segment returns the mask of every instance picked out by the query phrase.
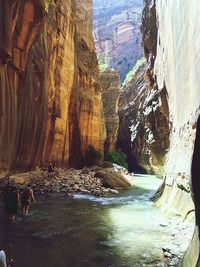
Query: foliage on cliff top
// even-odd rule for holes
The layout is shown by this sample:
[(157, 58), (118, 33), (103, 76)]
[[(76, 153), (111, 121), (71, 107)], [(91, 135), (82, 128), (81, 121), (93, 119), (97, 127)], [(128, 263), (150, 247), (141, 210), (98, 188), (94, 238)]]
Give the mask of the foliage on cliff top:
[(137, 61), (133, 68), (128, 72), (124, 81), (122, 85), (123, 86), (124, 86), (129, 82), (130, 82), (133, 77), (138, 69), (139, 69), (140, 66), (146, 62), (146, 61), (145, 57), (140, 58), (142, 59), (137, 60)]
[(102, 56), (98, 55), (97, 56), (99, 68), (100, 71), (104, 71), (108, 69), (109, 69), (109, 65), (107, 62), (106, 64)]
[(105, 156), (105, 160), (108, 161), (112, 162), (121, 166), (127, 169), (128, 169), (128, 163), (126, 161), (127, 156), (120, 150), (113, 152), (109, 151)]
[(52, 0), (44, 0), (45, 5), (48, 7), (50, 4)]

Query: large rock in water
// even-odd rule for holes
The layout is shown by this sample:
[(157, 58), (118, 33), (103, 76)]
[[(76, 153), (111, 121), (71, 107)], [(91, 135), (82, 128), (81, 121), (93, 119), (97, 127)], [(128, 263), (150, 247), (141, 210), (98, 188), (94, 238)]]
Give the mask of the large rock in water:
[(139, 59), (143, 56), (143, 52), (140, 45), (141, 41), (141, 36), (140, 29), (143, 5), (143, 0), (133, 0), (129, 1), (123, 0), (94, 0), (94, 32), (95, 42), (98, 54), (102, 62), (108, 64), (110, 67), (115, 69), (120, 75), (120, 79), (123, 80), (128, 72), (132, 69), (138, 59)]
[(106, 127), (107, 137), (105, 143), (105, 153), (109, 151), (115, 151), (118, 132), (119, 126), (119, 119), (118, 110), (120, 82), (119, 81), (119, 76), (117, 72), (113, 70), (106, 70), (100, 73), (100, 83), (102, 90), (102, 95), (104, 114)]
[(115, 189), (127, 189), (132, 187), (132, 185), (128, 179), (125, 176), (122, 171), (116, 171), (115, 168), (106, 168), (96, 172), (95, 175), (97, 177), (101, 178), (102, 181), (104, 186), (107, 187)]
[(29, 168), (54, 162), (59, 165), (79, 167), (83, 165), (86, 151), (89, 145), (93, 145), (95, 149), (104, 153), (105, 129), (99, 80), (98, 66), (92, 34), (92, 0), (68, 0), (52, 1), (48, 7), (44, 5), (45, 1), (36, 0), (18, 1), (0, 1), (0, 15), (2, 19), (0, 31), (0, 149), (0, 169)]

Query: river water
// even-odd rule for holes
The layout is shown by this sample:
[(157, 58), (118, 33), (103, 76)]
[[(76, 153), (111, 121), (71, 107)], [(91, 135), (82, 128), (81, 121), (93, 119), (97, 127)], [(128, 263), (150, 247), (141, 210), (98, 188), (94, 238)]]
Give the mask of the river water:
[(71, 198), (64, 196), (57, 195), (51, 196), (37, 196), (37, 204), (31, 206), (30, 214), (24, 219), (19, 217), (15, 223), (9, 223), (2, 218), (2, 212), (1, 210), (0, 243), (1, 248), (8, 252), (9, 244), (12, 244), (14, 257), (16, 263), (15, 267), (81, 267), (117, 267), (164, 266), (161, 261), (162, 257), (162, 247), (167, 241), (170, 234), (168, 229), (162, 226), (166, 219), (161, 214), (150, 200), (150, 198), (158, 187), (161, 181), (154, 176), (135, 176), (133, 179), (136, 186), (133, 189), (124, 191), (117, 195), (107, 198), (98, 198), (91, 196), (78, 194)]

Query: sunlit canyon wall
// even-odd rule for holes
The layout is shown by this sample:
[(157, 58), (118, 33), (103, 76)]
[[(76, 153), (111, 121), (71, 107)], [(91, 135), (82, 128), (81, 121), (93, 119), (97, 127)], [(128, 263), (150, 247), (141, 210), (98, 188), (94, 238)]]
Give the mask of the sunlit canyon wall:
[(104, 151), (105, 131), (98, 68), (92, 33), (92, 0), (65, 0), (51, 1), (49, 6), (43, 1), (35, 0), (17, 1), (1, 0), (0, 5), (0, 16), (1, 20), (0, 35), (0, 170), (4, 170), (20, 168), (30, 168), (54, 162), (63, 166), (81, 167), (84, 163), (84, 159), (87, 148), (90, 144), (100, 151)]
[[(200, 78), (199, 74), (200, 54), (200, 48), (199, 44), (200, 38), (200, 33), (199, 29), (200, 21), (199, 13), (200, 7), (200, 2), (196, 0), (192, 1), (163, 1), (161, 0), (151, 1), (146, 0), (146, 5), (147, 17), (146, 22), (150, 17), (151, 9), (155, 4), (156, 10), (156, 25), (158, 29), (156, 41), (157, 45), (156, 50), (156, 55), (151, 59), (154, 62), (153, 79), (157, 86), (158, 90), (166, 89), (167, 101), (169, 109), (170, 143), (164, 167), (164, 191), (158, 203), (164, 211), (171, 212), (189, 219), (194, 215), (193, 209), (195, 203), (196, 215), (196, 222), (197, 226), (192, 243), (185, 256), (183, 266), (199, 266), (197, 262), (199, 257), (199, 244), (198, 227), (200, 223), (200, 169), (199, 165), (200, 155), (200, 145), (199, 136), (200, 124), (198, 119), (200, 108)], [(144, 42), (145, 53), (155, 54), (148, 45), (149, 44)], [(192, 197), (194, 201), (193, 205)]]
[(143, 7), (143, 0), (93, 0), (94, 10), (94, 35), (97, 53), (99, 57), (101, 64), (107, 64), (110, 68), (114, 68), (119, 74), (121, 80), (125, 80), (124, 79), (126, 75), (133, 67), (139, 58), (140, 59), (143, 55), (143, 51), (140, 45), (141, 41), (141, 34), (140, 30), (142, 13)]

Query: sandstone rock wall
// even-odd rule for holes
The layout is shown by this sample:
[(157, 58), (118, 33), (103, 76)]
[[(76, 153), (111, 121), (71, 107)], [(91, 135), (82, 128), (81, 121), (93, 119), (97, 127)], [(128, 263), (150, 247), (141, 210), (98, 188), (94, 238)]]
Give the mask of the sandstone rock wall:
[(130, 1), (122, 0), (94, 0), (94, 35), (97, 52), (102, 62), (108, 64), (108, 66), (117, 70), (120, 75), (120, 79), (123, 80), (128, 72), (132, 69), (138, 59), (139, 59), (143, 56), (143, 52), (140, 45), (141, 41), (141, 35), (140, 30), (141, 20), (143, 5), (143, 0), (128, 0)]
[[(171, 141), (166, 168), (167, 183), (170, 185), (177, 176), (186, 180), (190, 179), (191, 164), (196, 130), (196, 122), (199, 114), (200, 96), (200, 90), (199, 86), (200, 82), (200, 78), (198, 74), (198, 67), (200, 62), (199, 55), (200, 49), (197, 44), (200, 39), (199, 26), (199, 17), (197, 11), (200, 7), (200, 3), (195, 0), (191, 6), (190, 1), (178, 1), (175, 3), (171, 1), (167, 2), (157, 1), (157, 15), (159, 27), (157, 55), (155, 65), (155, 73), (159, 89), (166, 85), (168, 96), (168, 102), (170, 113), (170, 122), (172, 126), (171, 135)], [(180, 7), (180, 12), (177, 20), (177, 12), (174, 10), (179, 10)]]
[(164, 169), (165, 158), (169, 144), (169, 112), (167, 100), (167, 92), (165, 86), (158, 88), (154, 74), (154, 63), (157, 47), (157, 37), (156, 10), (155, 1), (148, 1), (144, 9), (141, 29), (143, 34), (142, 43), (147, 61), (147, 64), (143, 64), (137, 71), (130, 82), (126, 84), (120, 96), (120, 128), (118, 142), (118, 146), (123, 149), (128, 156), (129, 167), (131, 170), (140, 171), (141, 167), (149, 173), (155, 173), (159, 176), (162, 177)]
[(120, 122), (120, 126), (118, 140), (118, 147), (122, 149), (127, 155), (130, 170), (136, 171), (145, 171), (149, 173), (155, 173), (161, 177), (163, 173), (166, 151), (169, 146), (169, 129), (167, 119), (167, 106), (164, 108), (162, 95), (165, 99), (165, 95), (163, 91), (159, 92), (156, 87), (151, 87), (149, 83), (148, 74), (149, 68), (148, 64), (143, 64), (137, 71), (132, 79), (124, 88), (120, 95), (120, 106), (119, 110)]
[(42, 0), (38, 1), (28, 0), (26, 1), (0, 1), (3, 23), (0, 32), (0, 38), (4, 41), (0, 43), (0, 55), (1, 59), (0, 72), (0, 104), (1, 108), (0, 127), (0, 169), (25, 168), (31, 168), (38, 165), (48, 164), (48, 162), (54, 162), (59, 165), (79, 167), (84, 164), (84, 158), (88, 145), (92, 145), (102, 153), (104, 148), (105, 132), (100, 86), (98, 79), (98, 67), (92, 34), (92, 2), (88, 0), (81, 1), (73, 0), (52, 2), (47, 11)]
[(119, 76), (117, 72), (112, 70), (108, 70), (100, 73), (100, 82), (102, 90), (102, 94), (104, 113), (106, 127), (107, 137), (105, 143), (105, 154), (109, 151), (115, 151), (116, 147), (117, 138), (118, 134), (119, 124), (118, 105), (119, 101), (120, 85)]
[[(19, 118), (20, 114), (19, 109), (23, 103), (19, 100), (22, 98), (21, 89), (24, 85), (24, 78), (26, 74), (27, 61), (29, 56), (29, 52), (37, 34), (44, 17), (44, 7), (40, 1), (2, 1), (0, 3), (0, 16), (1, 20), (0, 35), (0, 169), (6, 169), (13, 165), (17, 158), (18, 135), (19, 127)], [(26, 106), (24, 102), (24, 110)]]
[[(155, 75), (159, 89), (165, 85), (167, 90), (171, 129), (170, 140), (170, 146), (165, 169), (165, 188), (164, 193), (160, 201), (161, 205), (165, 204), (165, 208), (182, 213), (180, 208), (185, 205), (184, 213), (193, 206), (192, 200), (185, 196), (187, 192), (190, 196), (190, 184), (192, 183), (196, 209), (200, 207), (199, 194), (199, 173), (198, 168), (193, 171), (193, 175), (191, 178), (191, 166), (196, 132), (197, 120), (200, 112), (200, 78), (199, 73), (200, 55), (200, 48), (198, 44), (200, 40), (200, 33), (199, 29), (200, 21), (199, 13), (200, 7), (200, 2), (196, 0), (192, 1), (167, 1), (157, 0), (156, 5), (158, 30), (157, 49), (157, 55), (155, 63)], [(196, 258), (189, 254), (184, 266), (197, 266), (190, 256)], [(177, 202), (177, 195), (182, 195)], [(200, 146), (198, 141), (195, 146)]]

